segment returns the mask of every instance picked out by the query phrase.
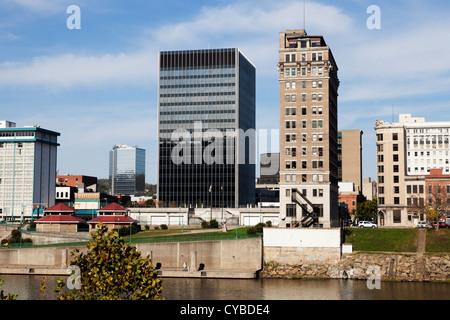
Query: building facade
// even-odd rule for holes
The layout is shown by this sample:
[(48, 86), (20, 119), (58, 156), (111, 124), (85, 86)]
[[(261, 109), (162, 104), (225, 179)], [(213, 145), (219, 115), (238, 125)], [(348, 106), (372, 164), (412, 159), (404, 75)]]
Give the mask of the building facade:
[(426, 202), (426, 182), (429, 178), (431, 170), (441, 169), (444, 174), (448, 174), (450, 168), (449, 159), (450, 122), (426, 122), (424, 118), (414, 118), (409, 114), (400, 114), (398, 123), (390, 123), (377, 120), (375, 126), (377, 141), (378, 207), (379, 224), (389, 226), (412, 226), (419, 221), (425, 221), (426, 216), (413, 208), (422, 207)]
[(355, 187), (355, 191), (360, 192), (362, 191), (363, 182), (362, 167), (362, 139), (363, 131), (358, 129), (353, 130), (342, 130), (338, 132), (338, 174), (340, 182), (352, 182)]
[(55, 202), (57, 151), (59, 133), (44, 129), (38, 126), (22, 127), (16, 127), (15, 123), (7, 121), (0, 121), (0, 219), (16, 220), (32, 218), (36, 210), (53, 206)]
[(145, 150), (135, 146), (131, 147), (126, 145), (115, 145), (110, 152), (110, 159), (109, 168), (110, 174), (109, 176), (111, 192), (112, 195), (126, 195), (128, 196), (141, 194), (145, 192)]
[(217, 49), (159, 52), (159, 96), (158, 111), (159, 115), (158, 130), (158, 206), (221, 207), (236, 207), (255, 202), (255, 155), (253, 154), (255, 133), (255, 66), (237, 49)]
[[(339, 81), (338, 76), (338, 68), (331, 51), (322, 36), (310, 36), (303, 30), (288, 30), (279, 34), (279, 61), (278, 65), (280, 93), (280, 215), (286, 227), (299, 225), (308, 226), (314, 224), (319, 227), (333, 227), (339, 225), (338, 199), (338, 190), (337, 105)], [(312, 212), (319, 218), (310, 220)]]

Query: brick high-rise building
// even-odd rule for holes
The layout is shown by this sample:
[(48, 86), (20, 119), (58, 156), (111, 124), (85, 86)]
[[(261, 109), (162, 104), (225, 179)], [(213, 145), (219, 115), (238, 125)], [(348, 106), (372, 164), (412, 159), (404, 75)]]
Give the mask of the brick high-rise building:
[[(280, 92), (280, 210), (282, 226), (301, 226), (334, 227), (339, 225), (338, 204), (337, 106), (339, 82), (338, 75), (338, 68), (331, 51), (322, 36), (308, 36), (305, 30), (288, 30), (279, 34), (279, 61), (278, 65)], [(310, 214), (316, 213), (316, 219)]]

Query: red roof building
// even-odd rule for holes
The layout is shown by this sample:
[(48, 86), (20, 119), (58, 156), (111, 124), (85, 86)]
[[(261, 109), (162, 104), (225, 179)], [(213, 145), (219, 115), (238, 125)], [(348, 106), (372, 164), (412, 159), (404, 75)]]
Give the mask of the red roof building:
[(125, 225), (137, 225), (138, 221), (129, 217), (128, 216), (128, 209), (125, 208), (116, 203), (111, 203), (105, 207), (98, 210), (98, 214), (97, 217), (88, 221), (91, 231), (95, 229), (97, 224), (101, 222), (107, 226), (109, 230), (121, 227)]
[(44, 217), (35, 220), (36, 226), (37, 231), (44, 232), (67, 232), (74, 233), (79, 232), (80, 228), (86, 225), (86, 221), (82, 219), (75, 216), (75, 210), (61, 203), (44, 210)]

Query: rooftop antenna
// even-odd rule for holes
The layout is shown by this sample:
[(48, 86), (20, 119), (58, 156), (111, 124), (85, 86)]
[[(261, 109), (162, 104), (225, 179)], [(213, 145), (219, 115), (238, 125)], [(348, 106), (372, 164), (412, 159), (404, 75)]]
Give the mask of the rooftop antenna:
[(303, 29), (306, 30), (306, 0), (303, 0)]

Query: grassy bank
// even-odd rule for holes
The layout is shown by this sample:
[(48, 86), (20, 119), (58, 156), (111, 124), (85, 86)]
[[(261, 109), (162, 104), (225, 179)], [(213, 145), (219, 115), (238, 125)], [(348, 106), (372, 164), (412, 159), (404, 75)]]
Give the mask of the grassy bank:
[[(414, 228), (396, 229), (385, 228), (371, 229), (348, 228), (346, 231), (345, 242), (352, 243), (354, 251), (393, 252), (416, 252), (417, 250), (418, 229)], [(427, 238), (425, 250), (427, 252), (450, 252), (450, 229), (441, 229), (437, 232), (433, 229), (427, 229)]]
[(345, 242), (348, 243), (352, 243), (354, 251), (376, 251), (399, 252), (416, 252), (417, 248), (418, 229), (382, 229), (384, 228), (372, 229), (348, 228), (346, 233)]

